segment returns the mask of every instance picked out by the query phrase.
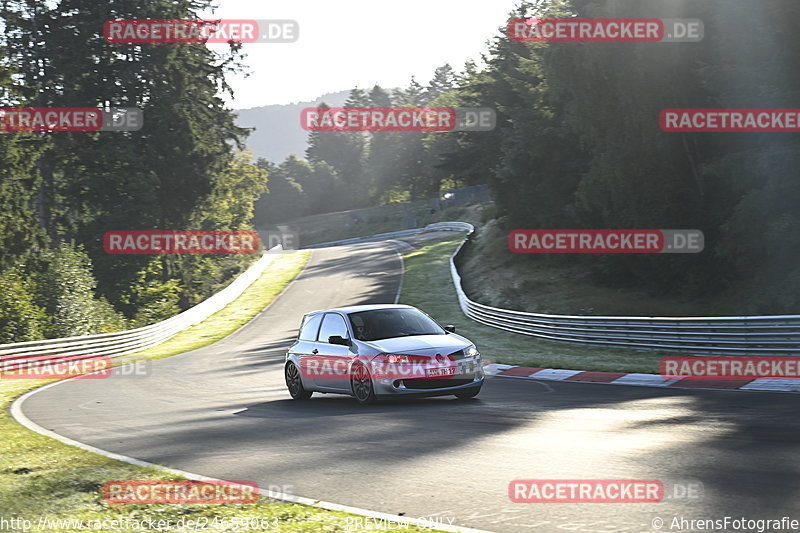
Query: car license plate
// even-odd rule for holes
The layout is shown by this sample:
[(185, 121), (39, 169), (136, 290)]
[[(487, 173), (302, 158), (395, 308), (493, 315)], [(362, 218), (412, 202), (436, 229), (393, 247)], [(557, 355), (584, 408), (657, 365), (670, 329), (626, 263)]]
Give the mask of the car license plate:
[(441, 377), (452, 376), (456, 374), (456, 366), (451, 366), (450, 367), (434, 368), (430, 368), (426, 370), (427, 377)]

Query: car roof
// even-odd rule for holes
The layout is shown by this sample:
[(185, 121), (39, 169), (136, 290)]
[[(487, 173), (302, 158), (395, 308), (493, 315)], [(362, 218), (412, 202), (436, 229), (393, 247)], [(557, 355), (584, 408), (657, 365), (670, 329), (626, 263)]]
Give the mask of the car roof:
[(314, 311), (306, 314), (309, 315), (313, 315), (326, 312), (338, 312), (343, 314), (347, 314), (372, 310), (391, 309), (415, 309), (411, 306), (402, 304), (370, 304), (368, 305), (363, 305), (345, 306), (334, 308)]

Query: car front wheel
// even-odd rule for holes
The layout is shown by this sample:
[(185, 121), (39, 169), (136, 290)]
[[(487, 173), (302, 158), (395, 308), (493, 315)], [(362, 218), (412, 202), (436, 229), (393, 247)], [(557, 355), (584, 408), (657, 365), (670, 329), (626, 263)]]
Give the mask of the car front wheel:
[(287, 387), (291, 397), (295, 400), (307, 400), (312, 396), (312, 392), (305, 389), (302, 383), (300, 373), (296, 365), (290, 361), (285, 365), (285, 378)]
[(366, 367), (362, 363), (358, 363), (352, 368), (351, 375), (351, 389), (358, 403), (365, 405), (375, 403), (376, 397), (371, 377)]

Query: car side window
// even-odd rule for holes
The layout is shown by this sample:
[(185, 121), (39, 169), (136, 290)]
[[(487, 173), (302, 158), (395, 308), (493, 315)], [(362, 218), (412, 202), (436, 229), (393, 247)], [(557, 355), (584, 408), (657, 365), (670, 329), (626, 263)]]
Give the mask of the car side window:
[(318, 314), (306, 319), (301, 327), (299, 335), (299, 340), (308, 341), (315, 341), (317, 338), (317, 333), (319, 329), (320, 322), (323, 316), (322, 314)]
[(363, 317), (359, 314), (355, 313), (348, 316), (355, 335), (356, 339), (360, 340), (364, 340), (366, 337), (366, 329)]
[(349, 338), (349, 335), (345, 321), (341, 315), (333, 313), (329, 313), (325, 315), (320, 332), (319, 339), (320, 342), (328, 342), (329, 337), (334, 336), (339, 336), (345, 338)]

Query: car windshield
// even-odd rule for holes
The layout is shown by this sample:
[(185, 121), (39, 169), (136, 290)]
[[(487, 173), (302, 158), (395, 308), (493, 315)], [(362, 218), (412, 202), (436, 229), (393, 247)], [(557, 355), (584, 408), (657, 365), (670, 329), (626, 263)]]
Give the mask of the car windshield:
[(415, 309), (379, 309), (348, 314), (356, 339), (363, 341), (372, 341), (390, 338), (409, 336), (428, 335), (442, 335), (446, 333), (443, 329), (425, 314)]

